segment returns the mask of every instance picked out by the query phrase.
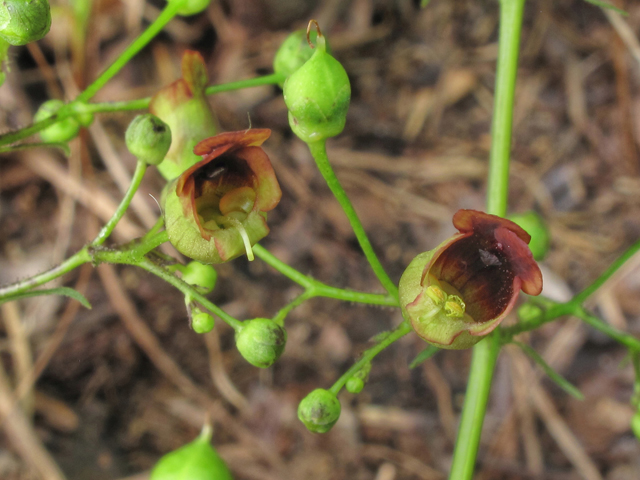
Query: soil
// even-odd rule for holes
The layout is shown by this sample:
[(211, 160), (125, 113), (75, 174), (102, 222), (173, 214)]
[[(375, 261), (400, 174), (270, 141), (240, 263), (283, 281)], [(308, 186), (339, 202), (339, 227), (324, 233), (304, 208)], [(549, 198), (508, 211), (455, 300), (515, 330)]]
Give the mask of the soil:
[[(439, 480), (448, 476), (472, 351), (443, 351), (412, 370), (408, 365), (427, 344), (411, 333), (376, 357), (368, 383), (360, 394), (341, 393), (342, 417), (329, 434), (310, 434), (296, 418), (297, 403), (313, 389), (330, 387), (377, 335), (401, 322), (399, 309), (358, 306), (329, 299), (310, 299), (287, 316), (288, 344), (279, 362), (266, 371), (250, 366), (235, 349), (232, 329), (218, 319), (213, 333), (199, 336), (190, 329), (182, 295), (166, 283), (134, 267), (88, 265), (65, 276), (59, 284), (77, 288), (91, 301), (91, 311), (66, 298), (42, 297), (0, 306), (0, 358), (6, 374), (0, 376), (0, 409), (5, 417), (18, 390), (22, 409), (4, 419), (0, 445), (0, 479), (37, 479), (45, 461), (52, 461), (67, 480), (144, 479), (160, 456), (194, 439), (208, 418), (214, 429), (213, 443), (238, 480)], [(213, 2), (204, 14), (174, 20), (93, 98), (100, 103), (148, 97), (180, 76), (180, 57), (186, 48), (203, 53), (212, 85), (271, 73), (274, 53), (287, 34), (316, 18), (350, 77), (353, 93), (345, 132), (329, 142), (329, 157), (390, 277), (396, 282), (411, 259), (454, 233), (451, 217), (460, 208), (484, 209), (498, 38), (499, 2), (484, 0), (432, 0), (425, 9), (408, 0), (309, 1), (246, 0)], [(543, 262), (545, 296), (564, 301), (588, 285), (640, 236), (640, 5), (630, 0), (611, 2), (630, 12), (627, 18), (609, 14), (581, 0), (531, 0), (526, 4), (515, 106), (509, 213), (536, 211), (547, 221), (553, 241)], [(624, 347), (575, 318), (563, 318), (521, 337), (586, 396), (576, 401), (555, 385), (515, 345), (503, 348), (496, 367), (475, 477), (479, 480), (639, 480), (640, 443), (630, 430), (634, 375)], [(136, 112), (98, 114), (92, 126), (70, 144), (70, 150), (36, 148), (4, 154), (0, 160), (0, 284), (24, 278), (57, 264), (87, 243), (116, 208), (136, 162), (124, 146), (123, 133)], [(270, 235), (260, 243), (287, 264), (332, 286), (383, 293), (359, 248), (348, 222), (321, 177), (305, 145), (291, 133), (280, 87), (264, 86), (209, 97), (222, 131), (269, 127), (273, 134), (265, 144), (284, 192), (281, 204), (269, 215)], [(56, 6), (51, 32), (40, 43), (10, 48), (8, 78), (0, 90), (0, 130), (5, 131), (29, 124), (38, 106), (48, 98), (74, 98), (157, 16), (164, 1), (96, 1), (84, 31), (65, 1)], [(259, 260), (240, 258), (218, 267), (218, 282), (209, 299), (238, 319), (272, 317), (302, 289)], [(588, 309), (618, 329), (640, 336), (640, 258), (638, 254), (587, 303)], [(131, 209), (114, 234), (114, 242), (130, 241), (154, 224), (164, 179), (151, 168)]]

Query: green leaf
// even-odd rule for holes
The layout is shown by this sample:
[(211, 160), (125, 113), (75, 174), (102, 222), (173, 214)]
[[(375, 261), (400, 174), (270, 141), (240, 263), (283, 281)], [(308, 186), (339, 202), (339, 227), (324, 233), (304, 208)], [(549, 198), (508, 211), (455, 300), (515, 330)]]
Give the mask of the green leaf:
[(604, 9), (608, 9), (616, 12), (624, 16), (628, 16), (629, 14), (625, 11), (606, 2), (602, 0), (585, 0), (586, 2), (597, 6)]
[(61, 287), (57, 288), (40, 290), (33, 290), (9, 296), (4, 298), (0, 298), (0, 304), (10, 301), (26, 298), (45, 295), (61, 295), (69, 297), (79, 302), (88, 309), (91, 309), (92, 307), (88, 300), (79, 292), (74, 289), (67, 287)]
[(420, 7), (423, 8), (427, 7), (430, 2), (430, 0), (421, 0)]
[(415, 359), (410, 363), (409, 368), (412, 369), (416, 367), (436, 354), (440, 349), (432, 345), (430, 345), (417, 355)]
[(563, 377), (549, 365), (545, 361), (537, 352), (528, 345), (514, 340), (512, 343), (518, 346), (542, 368), (548, 377), (567, 393), (579, 400), (584, 400), (584, 396), (577, 387), (576, 387)]

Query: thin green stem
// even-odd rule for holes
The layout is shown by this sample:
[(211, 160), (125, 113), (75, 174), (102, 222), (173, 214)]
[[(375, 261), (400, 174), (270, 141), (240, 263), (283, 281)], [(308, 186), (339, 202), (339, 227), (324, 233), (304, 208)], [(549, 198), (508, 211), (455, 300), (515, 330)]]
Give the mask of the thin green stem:
[(398, 290), (396, 285), (389, 277), (373, 249), (366, 233), (349, 199), (336, 176), (329, 162), (326, 150), (326, 141), (322, 140), (317, 142), (308, 143), (308, 146), (315, 161), (324, 179), (345, 213), (349, 221), (364, 254), (380, 282), (390, 295), (397, 299), (398, 297)]
[(180, 2), (174, 1), (168, 3), (157, 18), (150, 24), (144, 32), (131, 43), (109, 67), (90, 85), (76, 98), (75, 102), (87, 102), (143, 48), (176, 16), (177, 12), (181, 6)]
[[(495, 215), (505, 216), (507, 209), (510, 154), (512, 135), (512, 122), (518, 57), (524, 6), (525, 0), (500, 0), (500, 21), (499, 44), (492, 129), (492, 141), (487, 192), (487, 212)], [(473, 475), (493, 374), (500, 347), (499, 333), (495, 333), (476, 345), (473, 350), (471, 368), (449, 479), (454, 480), (470, 480)]]
[(49, 282), (73, 270), (83, 264), (91, 261), (92, 259), (88, 252), (87, 246), (67, 259), (59, 265), (47, 271), (21, 281), (16, 282), (0, 288), (0, 299), (21, 293)]
[(200, 303), (203, 307), (219, 317), (238, 332), (242, 327), (242, 322), (228, 314), (194, 289), (194, 288), (163, 268), (157, 265), (147, 258), (145, 258), (136, 265), (157, 276), (178, 289), (186, 296), (188, 295), (192, 299)]
[(253, 251), (256, 256), (291, 280), (307, 289), (314, 287), (316, 283), (315, 280), (301, 273), (280, 260), (259, 244), (253, 245)]
[[(39, 132), (55, 123), (80, 113), (105, 113), (141, 110), (147, 109), (150, 103), (152, 97), (145, 98), (128, 101), (93, 103), (86, 103), (78, 106), (77, 100), (69, 104), (66, 108), (62, 109), (52, 116), (46, 119), (14, 132), (9, 132), (0, 136), (0, 146), (8, 145), (28, 137)], [(271, 74), (269, 75), (217, 85), (207, 87), (206, 92), (208, 95), (252, 87), (276, 84), (284, 78), (282, 74)]]
[(306, 290), (296, 297), (290, 302), (279, 310), (277, 314), (273, 317), (273, 321), (280, 326), (284, 326), (284, 320), (289, 313), (298, 306), (314, 296), (313, 290)]
[(126, 212), (135, 194), (139, 187), (148, 165), (145, 162), (138, 160), (130, 185), (125, 195), (116, 211), (107, 223), (101, 230), (90, 246), (98, 246), (103, 244), (110, 235), (117, 224)]
[(573, 301), (577, 304), (581, 304), (596, 291), (632, 257), (638, 252), (640, 251), (640, 240), (639, 240), (630, 247), (608, 267), (606, 271), (598, 277), (595, 281), (576, 296), (574, 297)]
[(640, 340), (631, 335), (621, 331), (611, 326), (600, 319), (596, 316), (588, 312), (581, 306), (577, 306), (572, 313), (581, 319), (595, 329), (600, 331), (623, 345), (636, 352), (640, 352)]
[(344, 301), (373, 305), (390, 306), (398, 306), (398, 300), (390, 295), (385, 295), (347, 290), (329, 286), (323, 283), (303, 274), (280, 260), (263, 247), (258, 244), (253, 246), (253, 251), (256, 256), (261, 259), (288, 278), (302, 286), (306, 290), (311, 292), (310, 298), (317, 296), (331, 298)]
[(387, 294), (385, 295), (347, 290), (329, 286), (323, 284), (319, 284), (314, 288), (315, 292), (315, 296), (326, 297), (344, 301), (372, 305), (395, 307), (399, 307), (398, 299)]
[(358, 361), (347, 370), (333, 385), (329, 390), (334, 394), (337, 395), (348, 380), (357, 372), (361, 369), (363, 365), (373, 360), (377, 354), (408, 333), (412, 331), (411, 325), (405, 320), (393, 330), (389, 332), (375, 345), (364, 352)]

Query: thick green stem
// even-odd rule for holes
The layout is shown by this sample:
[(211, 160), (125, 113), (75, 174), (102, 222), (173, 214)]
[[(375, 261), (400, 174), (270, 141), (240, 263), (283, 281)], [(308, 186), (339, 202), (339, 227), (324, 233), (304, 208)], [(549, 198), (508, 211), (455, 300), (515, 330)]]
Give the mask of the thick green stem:
[(329, 162), (326, 150), (326, 142), (324, 140), (307, 144), (315, 161), (325, 181), (343, 209), (349, 221), (364, 254), (380, 282), (390, 295), (397, 299), (398, 297), (398, 290), (396, 285), (390, 278), (384, 269), (373, 249), (366, 233), (349, 199), (337, 178)]
[(339, 378), (329, 390), (334, 394), (337, 395), (345, 384), (354, 374), (360, 370), (365, 363), (370, 362), (374, 359), (376, 355), (393, 343), (408, 333), (412, 331), (411, 325), (405, 320), (381, 339), (377, 344), (365, 351), (357, 362)]
[(91, 244), (91, 246), (98, 246), (103, 244), (110, 235), (117, 224), (126, 212), (135, 194), (139, 187), (147, 168), (147, 164), (145, 162), (138, 160), (130, 185), (125, 195), (116, 211)]
[[(513, 111), (518, 58), (523, 12), (525, 0), (500, 0), (500, 21), (499, 44), (492, 129), (492, 141), (487, 192), (487, 212), (493, 214), (505, 217), (507, 208), (510, 153)], [(493, 333), (489, 338), (477, 344), (473, 349), (472, 362), (458, 435), (449, 480), (470, 480), (473, 475), (480, 438), (494, 370), (500, 347), (498, 335)]]

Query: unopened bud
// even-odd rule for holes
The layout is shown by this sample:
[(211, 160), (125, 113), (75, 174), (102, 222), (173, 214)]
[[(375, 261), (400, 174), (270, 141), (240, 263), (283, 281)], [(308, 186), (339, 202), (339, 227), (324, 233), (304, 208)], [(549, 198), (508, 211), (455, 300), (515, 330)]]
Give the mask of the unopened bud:
[(335, 394), (325, 389), (316, 389), (307, 395), (300, 403), (298, 409), (298, 417), (304, 424), (308, 430), (317, 433), (325, 433), (330, 430), (340, 417), (341, 409), (341, 405)]

